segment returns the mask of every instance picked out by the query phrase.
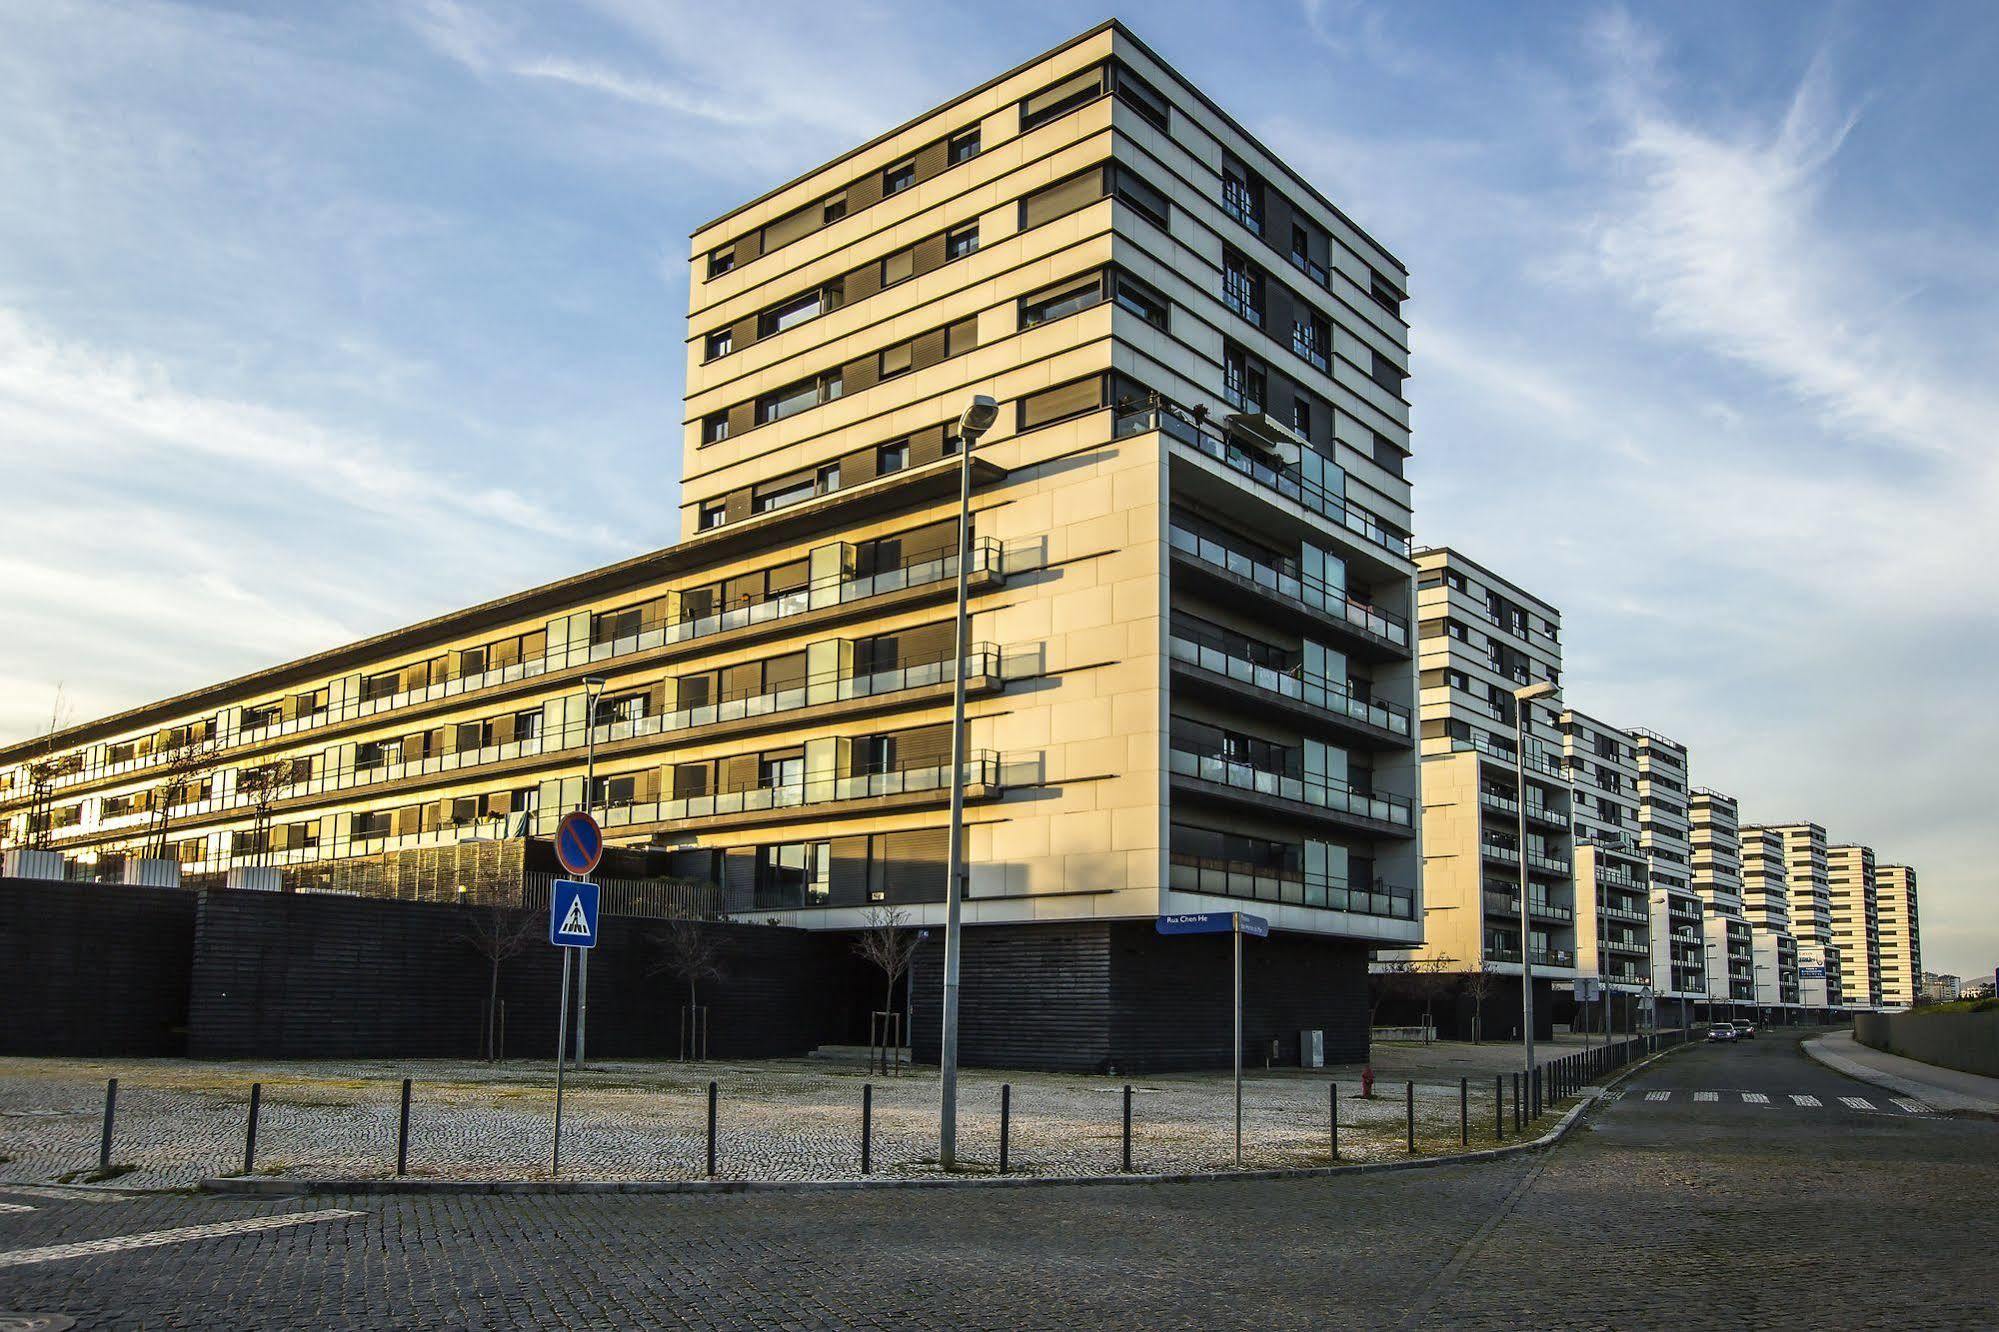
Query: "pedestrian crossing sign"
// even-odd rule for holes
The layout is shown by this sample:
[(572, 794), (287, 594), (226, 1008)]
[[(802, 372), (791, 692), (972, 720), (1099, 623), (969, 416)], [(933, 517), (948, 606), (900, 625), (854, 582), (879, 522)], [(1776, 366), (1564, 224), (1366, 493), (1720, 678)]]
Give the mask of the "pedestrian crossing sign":
[(599, 887), (596, 883), (559, 879), (552, 884), (549, 926), (549, 941), (553, 946), (573, 948), (593, 948), (597, 942), (599, 897)]

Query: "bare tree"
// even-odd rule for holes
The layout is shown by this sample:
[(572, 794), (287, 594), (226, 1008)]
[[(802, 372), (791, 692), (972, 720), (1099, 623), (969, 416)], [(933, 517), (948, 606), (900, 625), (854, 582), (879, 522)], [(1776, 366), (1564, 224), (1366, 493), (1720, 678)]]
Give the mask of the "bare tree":
[[(894, 997), (896, 984), (908, 971), (919, 941), (918, 933), (908, 927), (908, 914), (899, 907), (885, 906), (870, 909), (867, 916), (867, 925), (853, 945), (855, 953), (884, 974), (885, 996), (882, 1012), (889, 1030), (883, 1035), (900, 1045), (900, 1035), (893, 1031)], [(884, 1051), (883, 1064), (886, 1069), (888, 1054)]]
[(49, 722), (44, 735), (41, 755), (26, 766), (30, 797), (25, 842), (27, 849), (48, 850), (53, 840), (53, 818), (52, 801), (54, 780), (60, 774), (61, 764), (57, 754), (58, 735), (68, 726), (70, 711), (66, 703), (63, 685), (59, 683), (55, 691)]
[(1378, 959), (1370, 964), (1368, 976), (1370, 1028), (1376, 1027), (1379, 1010), (1385, 1000), (1405, 993), (1405, 981), (1413, 966), (1411, 960), (1406, 956)]
[(668, 920), (666, 930), (651, 937), (660, 959), (647, 974), (671, 973), (687, 983), (688, 995), (684, 1031), (683, 1058), (691, 1050), (697, 1058), (706, 1058), (705, 1028), (698, 993), (699, 983), (719, 981), (725, 973), (722, 964), (723, 946), (710, 921), (703, 920), (685, 906), (679, 906)]
[(539, 913), (504, 905), (498, 891), (490, 893), (488, 903), (471, 907), (460, 933), (461, 940), (481, 954), (489, 962), (489, 995), (486, 1024), (486, 1059), (495, 1063), (499, 1057), (497, 1030), (499, 1002), (498, 995), (502, 962), (524, 951), (542, 937), (543, 918)]
[(1466, 971), (1463, 982), (1463, 992), (1472, 1002), (1471, 1033), (1473, 1043), (1479, 1043), (1482, 1038), (1482, 1028), (1485, 1003), (1498, 979), (1498, 974), (1490, 961), (1481, 960), (1478, 964)]
[(289, 762), (274, 760), (243, 769), (237, 779), (237, 792), (248, 799), (253, 815), (253, 831), (256, 838), (258, 866), (262, 867), (268, 863), (272, 811), (290, 770)]
[(179, 730), (160, 751), (159, 780), (153, 789), (154, 804), (152, 825), (147, 838), (147, 854), (154, 858), (166, 858), (174, 807), (187, 802), (197, 787), (216, 767), (219, 752), (214, 742), (206, 737), (197, 738), (191, 730)]
[(1450, 992), (1458, 984), (1458, 978), (1453, 969), (1453, 959), (1445, 954), (1414, 963), (1402, 984), (1414, 998), (1420, 998), (1424, 1005), (1425, 1026), (1430, 1030), (1435, 1030), (1433, 1006), (1436, 999)]

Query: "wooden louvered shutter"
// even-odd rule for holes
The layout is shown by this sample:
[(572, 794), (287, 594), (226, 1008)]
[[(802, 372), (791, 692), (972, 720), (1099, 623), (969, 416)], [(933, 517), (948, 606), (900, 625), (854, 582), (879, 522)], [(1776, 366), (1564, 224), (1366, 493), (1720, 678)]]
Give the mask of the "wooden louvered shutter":
[(913, 266), (913, 274), (920, 275), (942, 267), (946, 260), (945, 239), (941, 233), (919, 241), (915, 247)]
[(842, 367), (842, 396), (872, 387), (879, 381), (879, 354), (854, 360)]
[(722, 792), (742, 791), (754, 787), (758, 776), (758, 757), (754, 754), (732, 756), (719, 760), (718, 767), (719, 771), (718, 790)]
[(737, 437), (754, 428), (756, 423), (754, 402), (744, 402), (728, 408), (727, 419), (728, 431), (731, 438)]
[(945, 330), (937, 329), (923, 334), (914, 339), (911, 360), (911, 370), (919, 370), (941, 362), (945, 354)]

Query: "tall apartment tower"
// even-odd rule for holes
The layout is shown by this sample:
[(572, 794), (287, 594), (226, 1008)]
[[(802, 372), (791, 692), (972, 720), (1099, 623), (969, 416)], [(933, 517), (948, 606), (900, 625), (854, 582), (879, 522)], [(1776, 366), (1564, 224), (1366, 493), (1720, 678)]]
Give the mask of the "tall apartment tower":
[(1907, 865), (1882, 865), (1876, 870), (1876, 892), (1879, 922), (1881, 1003), (1889, 1008), (1911, 1007), (1921, 990), (1923, 977), (1918, 912), (1916, 872)]
[(1568, 709), (1561, 716), (1565, 763), (1572, 790), (1574, 869), (1579, 971), (1603, 979), (1615, 996), (1637, 999), (1649, 988), (1654, 998), (1689, 1000), (1704, 998), (1701, 903), (1689, 890), (1655, 894), (1647, 860), (1639, 845), (1640, 813), (1637, 737), (1578, 710)]
[[(1404, 267), (1393, 255), (1122, 26), (1108, 22), (701, 226), (693, 233), (679, 543), (602, 569), (84, 726), (62, 735), (61, 851), (99, 856), (135, 845), (131, 799), (157, 782), (161, 737), (199, 732), (220, 766), (178, 818), (172, 853), (189, 871), (291, 865), (453, 843), (493, 814), (524, 815), (537, 836), (584, 801), (585, 738), (595, 734), (595, 806), (612, 842), (680, 875), (713, 880), (743, 919), (849, 931), (886, 906), (930, 932), (917, 963), (915, 1048), (934, 1050), (949, 789), (964, 780), (969, 861), (962, 991), (964, 1060), (1133, 1069), (1227, 1063), (1232, 1043), (1219, 998), (1196, 1019), (1180, 1004), (1191, 968), (1226, 969), (1219, 941), (1159, 938), (1160, 914), (1248, 909), (1272, 924), (1251, 967), (1253, 1042), (1324, 1027), (1329, 1059), (1365, 1053), (1367, 952), (1419, 939), (1417, 773)], [(251, 760), (280, 762), (277, 814), (263, 826), (242, 780)], [(951, 769), (951, 682), (962, 669), (971, 700), (964, 768)], [(996, 401), (996, 419), (968, 457), (958, 422), (979, 397)], [(972, 620), (963, 658), (954, 651), (954, 601), (962, 576)], [(959, 568), (959, 489), (970, 470), (968, 560)], [(40, 751), (0, 750), (0, 771)]]
[[(1716, 964), (1710, 974), (1709, 999), (1751, 1004), (1759, 1000), (1754, 931), (1744, 911), (1737, 801), (1723, 794), (1704, 788), (1688, 792), (1691, 885), (1706, 907), (1706, 940)], [(1770, 981), (1774, 1003), (1776, 972), (1771, 968)]]
[[(1767, 950), (1778, 993), (1774, 1002), (1785, 1007), (1803, 1006), (1798, 943), (1792, 929), (1783, 838), (1770, 829), (1752, 825), (1740, 828), (1743, 903), (1760, 958)], [(1699, 828), (1697, 805), (1696, 824)]]
[(1834, 942), (1840, 952), (1845, 1000), (1850, 1007), (1881, 1008), (1884, 1002), (1881, 978), (1881, 953), (1875, 856), (1871, 847), (1841, 843), (1827, 848), (1828, 884)]
[[(1538, 1027), (1551, 1022), (1550, 986), (1559, 981), (1566, 989), (1578, 973), (1576, 914), (1572, 878), (1569, 785), (1562, 761), (1558, 705), (1547, 699), (1516, 704), (1516, 689), (1562, 678), (1559, 611), (1453, 548), (1417, 551), (1425, 918), (1423, 957), (1453, 968), (1489, 969), (1517, 979), (1521, 971), (1520, 877), (1524, 857), (1528, 884), (1529, 947), (1536, 981)], [(1527, 741), (1524, 756), (1516, 741), (1522, 718)], [(1503, 996), (1517, 1022), (1517, 996)]]
[(1828, 872), (1827, 834), (1823, 826), (1808, 821), (1758, 825), (1782, 840), (1793, 932), (1799, 952), (1801, 1000), (1807, 1008), (1838, 1009), (1852, 1002), (1844, 986), (1841, 949), (1835, 941)]

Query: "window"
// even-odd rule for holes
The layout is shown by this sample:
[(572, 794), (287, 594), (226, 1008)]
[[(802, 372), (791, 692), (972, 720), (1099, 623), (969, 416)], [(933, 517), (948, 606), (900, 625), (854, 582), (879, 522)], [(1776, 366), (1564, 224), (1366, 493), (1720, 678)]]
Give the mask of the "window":
[(1078, 107), (1096, 99), (1103, 92), (1104, 72), (1101, 66), (1084, 71), (1036, 93), (1023, 100), (1020, 106), (1020, 128), (1023, 133), (1045, 124)]
[(1169, 303), (1165, 298), (1128, 275), (1118, 272), (1112, 275), (1113, 298), (1119, 306), (1161, 329), (1169, 327)]
[(1154, 88), (1120, 64), (1113, 63), (1110, 67), (1114, 95), (1163, 131), (1170, 128), (1170, 106)]
[(825, 402), (830, 402), (842, 396), (843, 380), (841, 372), (836, 371), (801, 381), (758, 399), (756, 405), (757, 424), (768, 424)]
[(1301, 392), (1294, 397), (1292, 426), (1295, 432), (1309, 441), (1311, 433), (1311, 405), (1307, 396)]
[(882, 194), (884, 198), (897, 194), (913, 186), (915, 182), (915, 160), (910, 159), (886, 169), (882, 174)]
[(1307, 313), (1295, 322), (1292, 333), (1292, 348), (1295, 353), (1319, 369), (1328, 370), (1332, 337), (1329, 322), (1317, 313)]
[(726, 520), (726, 504), (722, 501), (711, 501), (701, 505), (698, 511), (697, 530), (704, 531), (712, 530), (723, 525)]
[(816, 290), (765, 311), (759, 317), (759, 337), (769, 337), (821, 314), (823, 307), (823, 293)]
[(1387, 282), (1378, 274), (1370, 274), (1370, 295), (1375, 302), (1399, 317), (1402, 303), (1405, 298), (1402, 293)]
[(1225, 211), (1252, 232), (1261, 235), (1264, 227), (1263, 216), (1262, 183), (1240, 163), (1226, 159), (1223, 170), (1222, 203)]
[(1223, 259), (1222, 292), (1225, 304), (1238, 315), (1259, 327), (1263, 325), (1263, 275), (1238, 252), (1225, 248)]
[(838, 462), (820, 466), (815, 474), (816, 492), (822, 495), (838, 490), (841, 484), (841, 468)]
[(704, 445), (719, 442), (729, 437), (729, 424), (727, 412), (713, 414), (703, 419), (701, 440)]
[(725, 330), (709, 334), (706, 341), (706, 359), (711, 361), (729, 354), (733, 349), (733, 330)]
[(947, 146), (947, 159), (949, 164), (954, 165), (967, 161), (976, 156), (981, 150), (981, 130), (976, 127), (950, 139)]
[(1229, 343), (1224, 348), (1224, 398), (1241, 412), (1254, 414), (1262, 411), (1266, 395), (1266, 371), (1262, 363), (1235, 344)]
[(979, 230), (976, 224), (946, 233), (945, 242), (945, 251), (947, 260), (953, 260), (964, 257), (976, 251), (979, 244)]
[(822, 211), (822, 224), (829, 224), (844, 217), (847, 212), (847, 197), (844, 190), (829, 197), (824, 201)]
[(1373, 353), (1371, 372), (1371, 377), (1378, 385), (1399, 397), (1402, 395), (1406, 373), (1377, 351)]
[(905, 469), (909, 461), (909, 443), (905, 440), (881, 445), (877, 448), (876, 467), (876, 475), (889, 475)]
[(712, 280), (732, 270), (735, 266), (735, 247), (731, 245), (712, 251), (708, 258), (707, 277)]
[(1022, 298), (1020, 305), (1020, 328), (1026, 329), (1059, 319), (1099, 303), (1102, 298), (1103, 277), (1098, 273), (1085, 278), (1073, 280)]
[(1088, 206), (1104, 196), (1106, 167), (1098, 166), (1047, 186), (1023, 197), (1019, 203), (1019, 226), (1023, 230), (1044, 224)]
[(1018, 404), (1018, 429), (1023, 431), (1097, 410), (1104, 405), (1104, 389), (1102, 376), (1094, 376), (1023, 397)]
[(1168, 227), (1169, 209), (1165, 195), (1125, 167), (1113, 166), (1113, 193), (1118, 200), (1128, 205), (1159, 227)]
[(755, 888), (757, 907), (767, 909), (825, 905), (830, 896), (831, 882), (830, 841), (814, 841), (765, 846), (758, 849)]
[(915, 252), (914, 247), (909, 247), (885, 257), (882, 261), (881, 286), (885, 288), (912, 277)]

